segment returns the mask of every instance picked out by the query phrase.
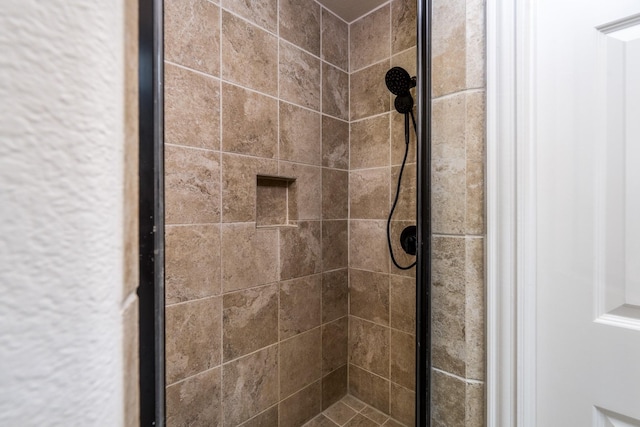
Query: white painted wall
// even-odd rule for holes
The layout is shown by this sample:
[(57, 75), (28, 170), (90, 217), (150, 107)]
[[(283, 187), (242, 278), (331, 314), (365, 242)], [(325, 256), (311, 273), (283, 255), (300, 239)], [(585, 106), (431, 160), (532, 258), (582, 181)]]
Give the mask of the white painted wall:
[(84, 0), (3, 0), (0, 15), (0, 426), (121, 426), (123, 421), (121, 302), (123, 274), (123, 123), (124, 117), (123, 0), (88, 1)]

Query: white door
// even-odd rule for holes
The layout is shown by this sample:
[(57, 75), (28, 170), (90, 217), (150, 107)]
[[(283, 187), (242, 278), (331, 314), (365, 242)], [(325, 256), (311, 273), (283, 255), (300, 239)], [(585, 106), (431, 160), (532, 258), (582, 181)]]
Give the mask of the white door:
[(640, 0), (534, 0), (532, 78), (534, 82), (531, 127), (536, 150), (535, 204), (536, 208), (536, 378), (536, 425), (541, 427), (640, 426)]

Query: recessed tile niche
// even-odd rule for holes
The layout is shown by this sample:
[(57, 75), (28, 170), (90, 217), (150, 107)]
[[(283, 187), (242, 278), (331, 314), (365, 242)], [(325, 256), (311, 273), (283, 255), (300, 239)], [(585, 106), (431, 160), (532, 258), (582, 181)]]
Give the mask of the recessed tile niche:
[(256, 198), (256, 226), (261, 227), (288, 226), (296, 225), (297, 215), (296, 199), (295, 195), (296, 187), (294, 178), (274, 176), (264, 176), (258, 175), (256, 179), (257, 183)]

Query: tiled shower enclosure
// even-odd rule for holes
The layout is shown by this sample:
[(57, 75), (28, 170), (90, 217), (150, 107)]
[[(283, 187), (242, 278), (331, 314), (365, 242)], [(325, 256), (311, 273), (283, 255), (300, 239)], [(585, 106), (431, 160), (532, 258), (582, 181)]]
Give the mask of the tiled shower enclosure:
[[(300, 426), (345, 397), (357, 406), (352, 419), (332, 420), (341, 425), (359, 420), (413, 425), (415, 275), (393, 268), (387, 252), (385, 226), (404, 149), (403, 117), (393, 110), (393, 99), (384, 84), (384, 75), (391, 66), (401, 66), (416, 75), (416, 9), (414, 0), (392, 0), (354, 22), (346, 23), (314, 0), (164, 0), (165, 16), (166, 390), (167, 426)], [(484, 356), (483, 337), (483, 148), (484, 144), (483, 3), (477, 0), (435, 0), (434, 5), (434, 243), (434, 426), (482, 425)], [(394, 236), (415, 220), (415, 134), (398, 207), (392, 226)], [(402, 264), (413, 262), (409, 256), (399, 256)]]

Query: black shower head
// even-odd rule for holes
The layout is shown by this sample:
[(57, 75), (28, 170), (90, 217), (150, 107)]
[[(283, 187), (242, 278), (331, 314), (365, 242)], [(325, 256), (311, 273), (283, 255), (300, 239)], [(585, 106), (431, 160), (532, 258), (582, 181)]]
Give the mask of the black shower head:
[(385, 80), (386, 85), (390, 92), (397, 96), (402, 95), (408, 94), (410, 89), (416, 86), (416, 79), (411, 77), (407, 71), (400, 67), (396, 67), (398, 66), (392, 68), (386, 73)]

